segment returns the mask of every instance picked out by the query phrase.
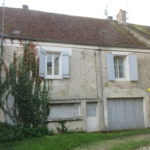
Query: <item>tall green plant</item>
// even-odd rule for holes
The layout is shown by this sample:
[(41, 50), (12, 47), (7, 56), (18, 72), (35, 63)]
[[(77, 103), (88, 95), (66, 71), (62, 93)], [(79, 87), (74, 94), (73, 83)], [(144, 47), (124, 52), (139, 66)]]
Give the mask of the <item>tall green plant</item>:
[(49, 109), (47, 104), (50, 102), (51, 98), (51, 81), (45, 80), (44, 78), (40, 77), (39, 76), (39, 59), (35, 57), (37, 52), (36, 49), (36, 45), (31, 42), (28, 42), (30, 43), (24, 45), (24, 51), (23, 56), (19, 55), (18, 58), (14, 52), (13, 61), (10, 65), (9, 70), (9, 92), (14, 96), (13, 115), (13, 121), (17, 124), (26, 127), (36, 127), (44, 123), (47, 119), (47, 117), (49, 113)]
[[(0, 107), (4, 112), (5, 113), (9, 113), (5, 108), (6, 103), (5, 98), (6, 97), (7, 97), (8, 90), (9, 86), (8, 71), (8, 70), (5, 63), (4, 62), (3, 60), (1, 64), (0, 62)], [(2, 69), (4, 69), (5, 73), (5, 77), (2, 77)]]

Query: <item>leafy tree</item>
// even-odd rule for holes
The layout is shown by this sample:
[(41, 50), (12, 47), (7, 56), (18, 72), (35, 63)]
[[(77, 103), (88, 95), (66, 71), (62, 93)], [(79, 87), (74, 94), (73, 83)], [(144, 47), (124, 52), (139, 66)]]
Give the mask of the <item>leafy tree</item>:
[[(6, 86), (9, 92), (13, 95), (14, 99), (13, 109), (13, 113), (12, 117), (11, 114), (7, 112), (8, 108), (5, 111), (16, 124), (26, 127), (36, 127), (44, 123), (47, 119), (47, 117), (49, 113), (50, 112), (47, 104), (50, 102), (51, 98), (51, 80), (46, 80), (43, 78), (39, 76), (39, 58), (35, 57), (37, 56), (37, 51), (36, 46), (33, 42), (29, 42), (29, 43), (24, 45), (24, 52), (22, 56), (20, 55), (17, 57), (16, 53), (14, 53), (13, 60), (14, 61), (10, 64), (8, 73), (6, 81), (7, 82), (7, 86)], [(4, 108), (4, 104), (2, 104), (3, 106)]]

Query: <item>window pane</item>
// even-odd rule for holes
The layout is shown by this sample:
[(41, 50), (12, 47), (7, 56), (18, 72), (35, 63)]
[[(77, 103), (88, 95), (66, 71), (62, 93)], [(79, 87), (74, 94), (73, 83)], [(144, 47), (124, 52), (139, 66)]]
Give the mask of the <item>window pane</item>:
[(52, 62), (47, 62), (47, 67), (52, 67)]
[(54, 67), (59, 67), (59, 61), (54, 61)]
[(52, 61), (52, 54), (47, 54), (47, 62)]
[(59, 54), (55, 54), (54, 57), (54, 61), (57, 60), (59, 60)]
[(54, 68), (54, 75), (59, 75), (59, 68)]
[(124, 71), (119, 71), (119, 78), (124, 78)]
[(52, 54), (47, 54), (47, 67), (52, 67)]
[(47, 68), (47, 75), (52, 75), (52, 68)]
[(124, 70), (123, 65), (119, 65), (119, 71), (123, 71)]
[(123, 58), (118, 58), (118, 64), (121, 65), (119, 64), (123, 65)]
[(118, 78), (118, 75), (116, 65), (114, 65), (115, 71), (115, 78)]
[(54, 54), (54, 75), (59, 75), (59, 54)]

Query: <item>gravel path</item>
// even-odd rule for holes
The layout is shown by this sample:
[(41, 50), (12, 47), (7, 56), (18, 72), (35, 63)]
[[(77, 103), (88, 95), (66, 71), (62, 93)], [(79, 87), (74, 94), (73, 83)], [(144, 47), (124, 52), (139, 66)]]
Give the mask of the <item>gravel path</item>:
[[(102, 141), (98, 141), (90, 144), (75, 148), (74, 150), (108, 150), (112, 148), (120, 145), (123, 144), (134, 141), (136, 141), (149, 140), (150, 138), (150, 134), (145, 134), (147, 135), (136, 135), (127, 137), (123, 137), (119, 139), (114, 139)], [(141, 149), (137, 149), (135, 150), (139, 150)]]

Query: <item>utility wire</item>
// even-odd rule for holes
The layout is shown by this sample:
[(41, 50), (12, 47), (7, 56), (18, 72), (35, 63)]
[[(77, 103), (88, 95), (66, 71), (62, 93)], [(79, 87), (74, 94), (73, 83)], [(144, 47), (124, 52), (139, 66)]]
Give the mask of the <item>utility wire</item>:
[(111, 0), (107, 6), (106, 5), (106, 10), (107, 8), (113, 0)]

